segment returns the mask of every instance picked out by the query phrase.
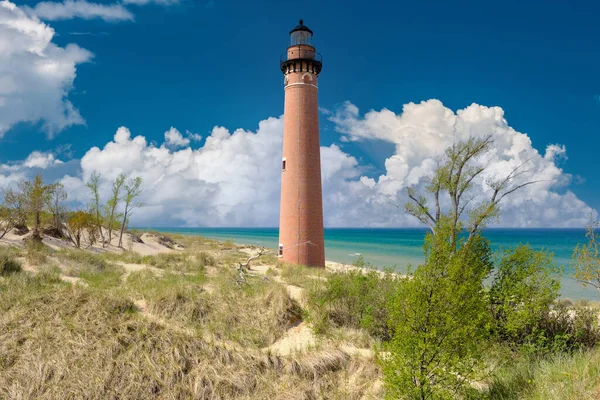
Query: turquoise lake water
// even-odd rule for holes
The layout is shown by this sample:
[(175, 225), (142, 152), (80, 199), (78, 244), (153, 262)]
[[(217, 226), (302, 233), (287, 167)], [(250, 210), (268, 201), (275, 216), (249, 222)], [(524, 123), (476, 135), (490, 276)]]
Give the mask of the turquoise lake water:
[[(399, 271), (405, 271), (409, 264), (416, 266), (424, 260), (422, 246), (427, 229), (409, 228), (398, 229), (340, 228), (325, 228), (325, 248), (327, 260), (351, 264), (360, 253), (366, 261), (377, 267), (393, 267)], [(544, 249), (554, 253), (554, 263), (568, 267), (574, 247), (579, 243), (585, 243), (585, 231), (581, 229), (514, 229), (497, 228), (485, 230), (484, 234), (491, 242), (494, 250), (511, 247), (521, 243), (529, 243), (534, 249)], [(218, 240), (231, 240), (235, 243), (269, 247), (276, 250), (278, 243), (278, 228), (154, 228), (159, 231), (193, 235), (199, 235)], [(600, 300), (600, 291), (592, 288), (585, 288), (571, 279), (563, 277), (561, 293), (565, 297), (573, 299), (585, 299)]]

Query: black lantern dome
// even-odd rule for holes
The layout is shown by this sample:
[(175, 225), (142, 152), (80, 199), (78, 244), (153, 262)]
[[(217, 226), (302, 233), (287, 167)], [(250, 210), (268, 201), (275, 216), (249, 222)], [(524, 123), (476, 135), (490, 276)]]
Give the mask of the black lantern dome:
[(320, 54), (316, 52), (312, 44), (312, 38), (313, 32), (308, 27), (304, 25), (303, 20), (299, 20), (299, 25), (290, 31), (291, 43), (286, 52), (281, 55), (280, 60), (281, 71), (285, 74), (300, 72), (309, 72), (317, 75), (321, 72), (322, 64), (322, 58)]
[(291, 40), (290, 44), (291, 46), (304, 44), (312, 46), (312, 40), (313, 32), (308, 27), (303, 24), (303, 20), (301, 19), (296, 27), (290, 31), (290, 36)]

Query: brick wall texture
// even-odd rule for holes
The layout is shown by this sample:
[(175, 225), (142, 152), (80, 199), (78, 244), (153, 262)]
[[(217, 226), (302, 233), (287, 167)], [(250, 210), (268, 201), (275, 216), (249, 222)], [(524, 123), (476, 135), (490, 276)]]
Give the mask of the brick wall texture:
[[(325, 265), (321, 176), (318, 104), (317, 75), (306, 73), (306, 63), (302, 71), (287, 73), (287, 84), (285, 89), (283, 156), (286, 161), (285, 169), (282, 173), (282, 180), (280, 218), (280, 234), (279, 241), (283, 248), (282, 261), (290, 263), (321, 267)], [(288, 49), (288, 58), (313, 58), (314, 48), (305, 45), (296, 47), (292, 50)]]

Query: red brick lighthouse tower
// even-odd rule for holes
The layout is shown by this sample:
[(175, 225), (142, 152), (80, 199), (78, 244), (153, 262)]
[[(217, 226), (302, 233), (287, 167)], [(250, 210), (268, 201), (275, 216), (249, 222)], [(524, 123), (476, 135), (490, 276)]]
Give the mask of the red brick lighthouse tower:
[(286, 262), (321, 267), (325, 265), (320, 154), (318, 111), (318, 77), (322, 67), (322, 59), (312, 45), (313, 32), (301, 21), (290, 33), (291, 41), (286, 53), (282, 56), (280, 65), (284, 76), (285, 104), (284, 109), (284, 127), (279, 238), (279, 256)]

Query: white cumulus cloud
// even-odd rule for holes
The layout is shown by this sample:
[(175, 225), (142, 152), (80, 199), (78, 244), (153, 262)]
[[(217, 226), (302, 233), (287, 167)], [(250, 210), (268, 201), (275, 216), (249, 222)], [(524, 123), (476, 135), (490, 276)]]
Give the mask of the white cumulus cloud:
[[(543, 155), (534, 148), (528, 136), (509, 127), (501, 108), (475, 105), (454, 112), (435, 99), (418, 104), (407, 104), (400, 115), (388, 110), (367, 112), (364, 116), (350, 102), (330, 115), (338, 130), (350, 141), (382, 140), (395, 145), (396, 151), (385, 162), (385, 172), (376, 178), (364, 175), (369, 168), (336, 144), (321, 149), (324, 212), (325, 226), (369, 226), (374, 227), (419, 226), (418, 221), (402, 211), (407, 198), (406, 187), (422, 188), (444, 149), (454, 141), (473, 136), (495, 135), (495, 146), (484, 160), (489, 167), (483, 177), (474, 183), (473, 194), (477, 199), (490, 195), (487, 180), (503, 176), (525, 162), (524, 174), (518, 178), (541, 181), (506, 198), (502, 205), (501, 226), (540, 227), (584, 226), (594, 211), (570, 190), (571, 177), (557, 165), (558, 160), (566, 160), (566, 149), (563, 145), (548, 144)], [(166, 132), (164, 143), (153, 144), (142, 135), (135, 135), (126, 127), (119, 128), (111, 141), (102, 146), (92, 148), (79, 160), (61, 164), (48, 153), (33, 152), (25, 161), (0, 166), (0, 186), (44, 168), (43, 172), (62, 180), (72, 200), (84, 204), (89, 195), (84, 183), (94, 171), (101, 172), (101, 191), (108, 195), (111, 181), (122, 172), (129, 177), (140, 176), (143, 180), (143, 207), (134, 212), (132, 223), (145, 226), (277, 226), (279, 215), (283, 118), (270, 118), (260, 122), (256, 131), (239, 129), (232, 132), (220, 126), (215, 126), (200, 148), (191, 148), (191, 139), (173, 127)]]
[(519, 176), (519, 182), (540, 181), (514, 193), (501, 204), (503, 210), (502, 225), (525, 227), (530, 226), (583, 226), (593, 210), (567, 189), (572, 177), (557, 165), (557, 161), (566, 159), (566, 147), (554, 144), (547, 146), (545, 154), (540, 154), (534, 147), (529, 137), (509, 126), (500, 107), (489, 107), (473, 104), (454, 113), (438, 100), (429, 100), (417, 104), (411, 103), (404, 105), (402, 113), (397, 114), (390, 110), (370, 111), (361, 116), (357, 107), (350, 103), (346, 103), (328, 118), (335, 123), (337, 131), (350, 141), (381, 140), (395, 145), (395, 154), (385, 160), (386, 172), (375, 180), (362, 181), (352, 187), (355, 192), (348, 192), (346, 197), (363, 198), (368, 202), (357, 202), (353, 213), (359, 213), (374, 226), (412, 224), (411, 219), (399, 210), (393, 213), (394, 205), (401, 207), (407, 199), (405, 189), (411, 186), (422, 187), (435, 168), (437, 157), (455, 141), (465, 140), (469, 137), (482, 137), (492, 134), (494, 139), (494, 149), (485, 157), (488, 167), (480, 179), (475, 182), (474, 192), (475, 200), (489, 197), (491, 189), (486, 182), (506, 176), (515, 168), (523, 164), (523, 174)]
[(65, 20), (79, 18), (88, 20), (98, 18), (103, 20), (112, 22), (116, 21), (133, 20), (134, 18), (133, 14), (126, 9), (122, 4), (115, 3), (111, 4), (104, 4), (89, 2), (85, 0), (65, 0), (62, 2), (39, 2), (34, 7), (27, 10), (41, 19), (53, 21), (56, 20)]
[(24, 167), (33, 168), (37, 167), (38, 168), (45, 169), (51, 165), (55, 164), (59, 164), (64, 163), (60, 160), (55, 158), (54, 154), (47, 152), (33, 151), (27, 158), (23, 163)]
[(85, 122), (79, 112), (66, 96), (73, 87), (77, 65), (89, 61), (93, 55), (88, 51), (74, 44), (69, 44), (62, 48), (52, 42), (55, 33), (53, 29), (40, 21), (34, 16), (30, 16), (10, 1), (0, 1), (0, 138), (18, 122), (36, 122), (43, 121), (43, 129), (51, 136), (67, 127)]
[(176, 128), (172, 127), (164, 134), (165, 140), (165, 144), (171, 147), (182, 147), (190, 145), (190, 139), (184, 137)]
[(179, 0), (123, 0), (124, 5), (125, 4), (144, 5), (145, 5), (153, 3), (155, 4), (162, 5), (171, 5), (179, 3)]

